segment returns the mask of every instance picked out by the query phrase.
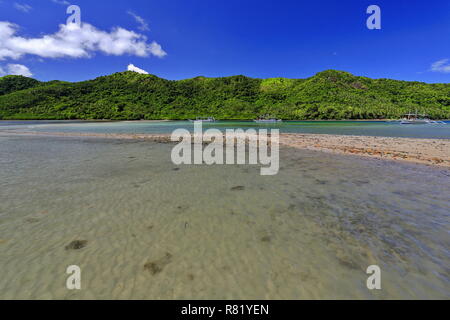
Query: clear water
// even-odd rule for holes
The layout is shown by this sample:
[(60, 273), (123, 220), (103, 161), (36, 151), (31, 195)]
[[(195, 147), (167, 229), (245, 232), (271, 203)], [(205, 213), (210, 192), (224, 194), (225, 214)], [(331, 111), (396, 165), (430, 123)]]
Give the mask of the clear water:
[[(257, 166), (174, 166), (169, 159), (172, 145), (141, 141), (70, 137), (25, 137), (0, 135), (0, 299), (316, 299), (450, 299), (450, 173), (448, 169), (299, 150), (282, 148), (279, 176), (262, 177)], [(65, 288), (67, 266), (76, 264), (82, 268), (82, 291), (70, 291)], [(366, 286), (366, 267), (377, 264), (382, 269), (382, 291), (369, 291)], [(86, 240), (86, 246), (78, 250), (65, 250), (73, 240)], [(81, 125), (118, 129), (126, 123)], [(162, 122), (159, 126), (171, 126)]]
[[(234, 128), (279, 128), (280, 132), (289, 133), (302, 133), (325, 134), (378, 136), (392, 137), (429, 138), (450, 139), (450, 121), (446, 124), (402, 125), (398, 123), (375, 121), (330, 121), (290, 122), (285, 122), (281, 124), (259, 124), (252, 122), (241, 122), (223, 121), (225, 122), (208, 123), (204, 123), (204, 128), (217, 128), (221, 129)], [(0, 121), (0, 129), (37, 131), (44, 132), (121, 133), (170, 133), (179, 128), (184, 128), (193, 131), (193, 123), (183, 121), (159, 122), (140, 121), (130, 122), (81, 122), (77, 121), (73, 122), (31, 121)]]

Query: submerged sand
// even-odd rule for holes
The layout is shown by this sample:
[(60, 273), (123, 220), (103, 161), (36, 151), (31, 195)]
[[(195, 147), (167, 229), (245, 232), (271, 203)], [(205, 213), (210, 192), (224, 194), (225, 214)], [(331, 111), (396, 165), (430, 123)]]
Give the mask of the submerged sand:
[[(0, 299), (448, 299), (450, 295), (449, 257), (450, 237), (448, 232), (450, 199), (449, 169), (402, 162), (385, 161), (286, 147), (280, 147), (280, 173), (275, 176), (260, 176), (260, 166), (175, 166), (170, 159), (172, 145), (144, 140), (104, 139), (86, 137), (0, 136), (0, 271)], [(367, 290), (367, 266), (376, 264), (382, 269), (382, 290)], [(66, 268), (72, 265), (81, 267), (81, 290), (68, 291)]]
[[(391, 137), (359, 136), (343, 135), (315, 134), (287, 134), (280, 134), (280, 144), (294, 148), (328, 152), (340, 154), (356, 155), (388, 160), (405, 161), (423, 164), (450, 167), (450, 140), (446, 139), (426, 139)], [(0, 134), (59, 136), (90, 137), (120, 139), (131, 139), (146, 140), (160, 142), (170, 142), (170, 134), (113, 134), (83, 133), (43, 132), (30, 132), (10, 130), (1, 130)]]

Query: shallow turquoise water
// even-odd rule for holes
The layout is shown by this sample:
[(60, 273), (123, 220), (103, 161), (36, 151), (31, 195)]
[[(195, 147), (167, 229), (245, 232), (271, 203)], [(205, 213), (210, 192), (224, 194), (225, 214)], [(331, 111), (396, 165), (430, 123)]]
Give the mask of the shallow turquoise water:
[[(281, 149), (279, 175), (262, 178), (258, 166), (174, 166), (170, 159), (172, 145), (141, 141), (75, 137), (22, 136), (6, 133), (10, 131), (86, 133), (169, 133), (178, 128), (194, 129), (190, 122), (161, 122), (0, 121), (0, 242), (0, 299), (434, 299), (448, 299), (450, 295), (449, 247), (450, 201), (450, 173), (448, 169), (286, 148)], [(283, 132), (360, 135), (450, 139), (450, 124), (405, 126), (384, 122), (290, 122), (274, 125), (261, 125), (251, 122), (219, 122), (203, 126), (207, 128), (278, 128)], [(74, 263), (83, 269), (83, 291), (71, 292), (65, 288), (65, 268)], [(382, 271), (382, 291), (369, 291), (366, 286), (366, 267), (378, 264)], [(87, 248), (70, 252), (64, 248), (74, 240), (87, 240)], [(157, 265), (154, 273), (148, 266)]]
[[(286, 148), (281, 149), (279, 175), (261, 177), (259, 166), (175, 166), (169, 158), (173, 145), (143, 141), (71, 137), (23, 136), (0, 134), (0, 271), (0, 299), (448, 299), (450, 295), (450, 198), (450, 173), (448, 169)], [(67, 266), (74, 264), (82, 268), (82, 290), (74, 292), (65, 287)], [(382, 269), (382, 290), (371, 291), (366, 288), (367, 266), (376, 264)], [(87, 241), (85, 248), (67, 251), (66, 246), (75, 240)]]
[[(408, 125), (401, 125), (397, 123), (377, 121), (298, 121), (286, 122), (279, 124), (259, 124), (248, 121), (223, 121), (214, 123), (204, 123), (204, 129), (213, 128), (225, 129), (242, 128), (268, 128), (279, 129), (283, 133), (300, 133), (323, 134), (350, 135), (380, 136), (388, 137), (431, 138), (446, 139), (450, 139), (450, 122), (445, 122), (448, 124)], [(104, 133), (121, 133), (119, 134), (132, 133), (141, 134), (170, 133), (179, 128), (184, 128), (189, 130), (193, 130), (193, 124), (186, 121), (155, 122), (151, 121), (95, 122), (65, 121), (0, 121), (0, 130), (8, 129), (47, 132)]]

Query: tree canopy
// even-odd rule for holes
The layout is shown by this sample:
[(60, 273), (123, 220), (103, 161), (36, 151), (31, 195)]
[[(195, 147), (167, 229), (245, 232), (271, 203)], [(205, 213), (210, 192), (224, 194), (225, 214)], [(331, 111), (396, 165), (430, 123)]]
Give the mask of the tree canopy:
[(450, 119), (450, 84), (431, 84), (384, 79), (373, 79), (355, 76), (344, 71), (326, 70), (306, 79), (289, 79), (283, 78), (261, 79), (250, 78), (242, 75), (222, 78), (208, 78), (204, 77), (175, 81), (163, 79), (152, 75), (145, 75), (132, 72), (123, 72), (97, 78), (93, 80), (74, 83), (57, 81), (43, 82), (20, 76), (8, 76), (0, 78), (0, 119), (109, 119), (113, 120), (166, 119), (172, 120), (211, 116), (217, 119), (253, 119), (263, 114), (287, 120), (337, 119), (368, 119), (397, 118), (410, 111), (425, 113), (436, 119)]

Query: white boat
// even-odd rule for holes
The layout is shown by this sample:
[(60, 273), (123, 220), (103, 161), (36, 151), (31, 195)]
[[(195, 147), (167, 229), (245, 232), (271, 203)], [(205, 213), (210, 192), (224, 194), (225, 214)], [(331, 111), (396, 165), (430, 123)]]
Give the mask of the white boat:
[(405, 114), (401, 120), (400, 119), (400, 124), (404, 125), (425, 124), (445, 124), (445, 122), (431, 120), (427, 115), (423, 114), (421, 115), (416, 112), (417, 113), (411, 113)]
[(213, 117), (210, 117), (206, 118), (198, 118), (195, 120), (188, 120), (191, 122), (216, 122), (215, 118)]
[(254, 120), (254, 122), (259, 123), (279, 123), (283, 121), (279, 119), (257, 119), (259, 120)]
[(270, 118), (269, 115), (265, 115), (267, 116), (262, 116), (255, 120), (254, 121), (254, 122), (263, 124), (274, 123), (278, 123), (282, 122), (282, 120), (273, 118)]
[(429, 120), (425, 119), (402, 119), (400, 122), (400, 124), (404, 125), (415, 124), (429, 124), (430, 122)]

